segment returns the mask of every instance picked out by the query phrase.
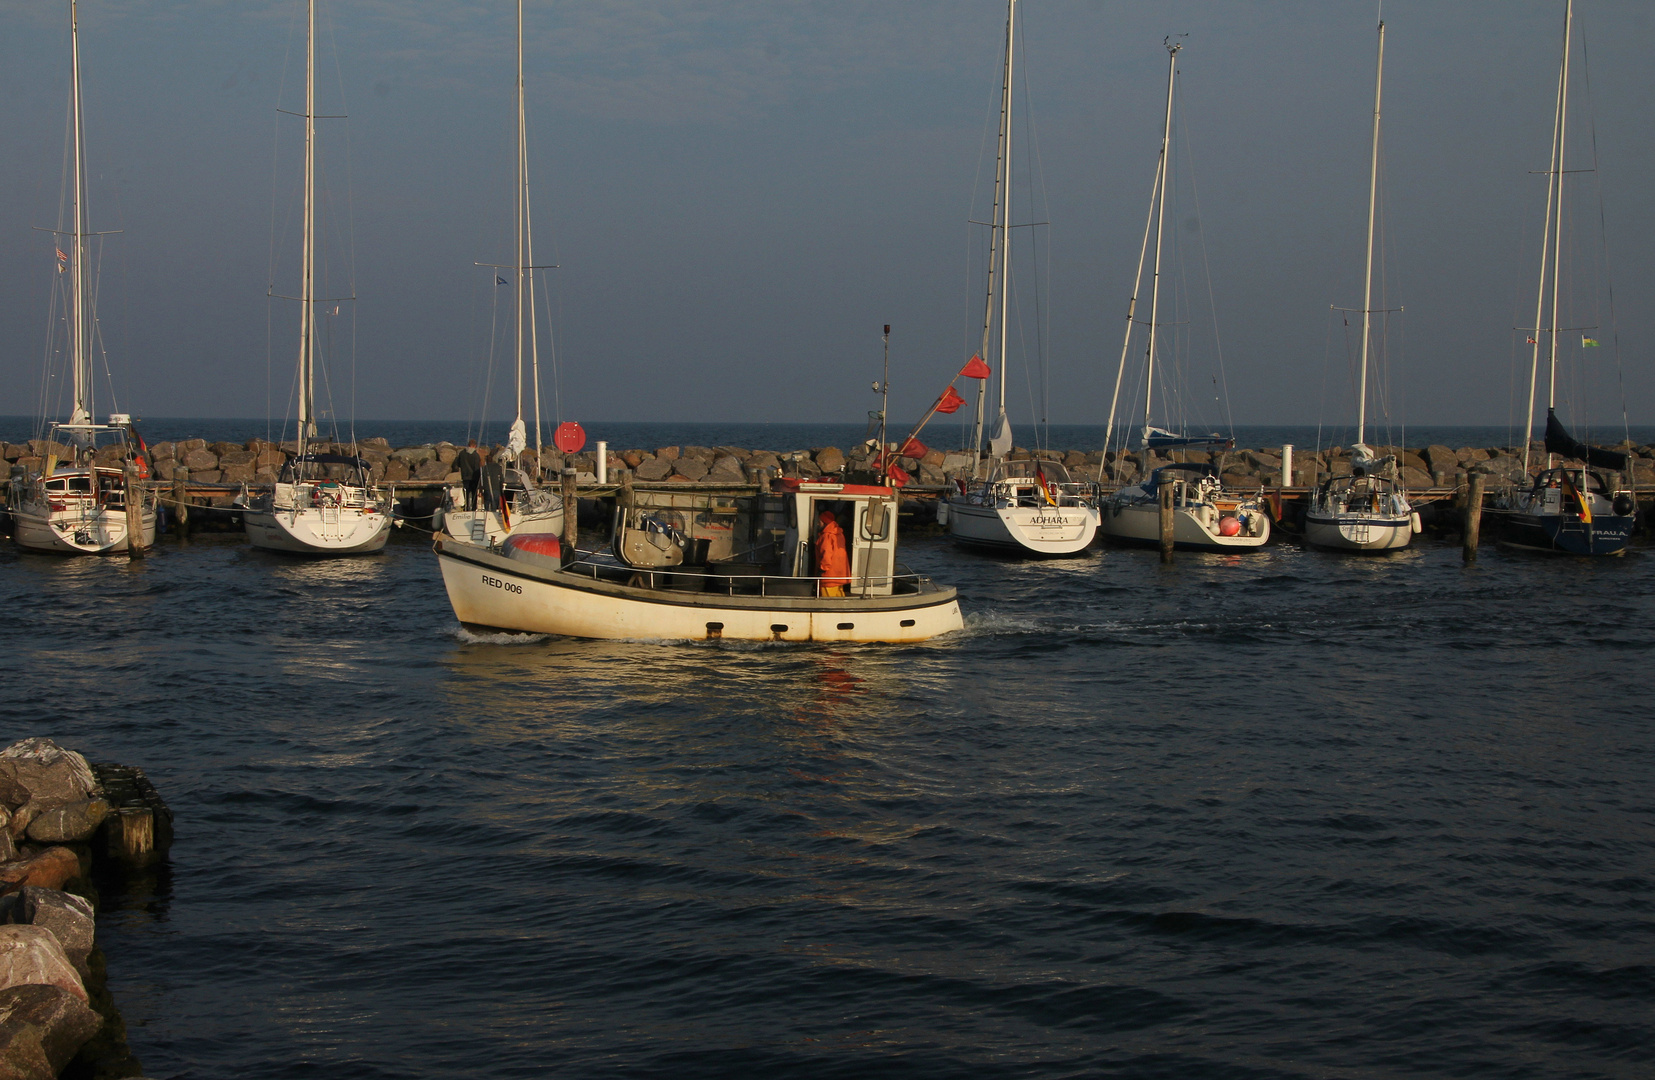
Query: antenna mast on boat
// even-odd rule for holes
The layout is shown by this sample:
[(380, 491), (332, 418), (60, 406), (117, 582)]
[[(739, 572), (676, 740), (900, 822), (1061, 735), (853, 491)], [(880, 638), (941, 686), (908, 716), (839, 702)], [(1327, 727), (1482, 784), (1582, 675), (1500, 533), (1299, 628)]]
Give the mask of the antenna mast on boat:
[(1158, 321), (1159, 278), (1161, 271), (1168, 162), (1176, 67), (1176, 56), (1182, 44), (1169, 39), (1164, 43), (1169, 55), (1169, 69), (1166, 104), (1157, 184), (1158, 192), (1155, 228), (1155, 255), (1152, 273), (1152, 291), (1145, 385), (1144, 446), (1148, 446)]
[(307, 7), (307, 36), (304, 173), (303, 188), (304, 210), (300, 303), (301, 321), (300, 332), (298, 426), (298, 454), (302, 458), (307, 451), (307, 442), (317, 431), (314, 412), (314, 299), (315, 223), (314, 219), (315, 169), (315, 0), (309, 0)]
[(1367, 374), (1371, 332), (1371, 296), (1376, 209), (1377, 177), (1381, 116), (1381, 103), (1385, 23), (1381, 20), (1378, 25), (1378, 38), (1375, 95), (1372, 124), (1369, 209), (1367, 227), (1362, 337), (1358, 392), (1358, 445), (1365, 445)]
[[(1529, 394), (1523, 464), (1525, 476), (1528, 471), (1534, 432), (1534, 404), (1539, 358), (1539, 334), (1543, 331), (1548, 255), (1551, 260), (1551, 317), (1549, 353), (1548, 416), (1555, 408), (1555, 382), (1558, 341), (1558, 293), (1562, 223), (1562, 185), (1564, 169), (1568, 78), (1571, 44), (1572, 22), (1572, 0), (1566, 0), (1562, 55), (1555, 112), (1552, 149), (1548, 179), (1546, 218), (1543, 231), (1540, 278), (1538, 287)], [(1547, 466), (1552, 467), (1552, 453), (1547, 449)]]
[[(988, 260), (988, 280), (979, 356), (988, 355), (992, 332), (996, 296), (1005, 294), (1004, 271), (1004, 254), (1009, 245), (1009, 188), (1010, 126), (1012, 99), (1012, 56), (1016, 0), (1008, 0), (1007, 45), (1004, 65), (993, 206), (990, 219), (991, 243)], [(987, 386), (985, 381), (979, 382), (972, 443), (975, 474), (982, 458)], [(998, 365), (1001, 370), (999, 398), (1002, 417), (1004, 412), (1004, 308), (1002, 304), (1002, 334)], [(997, 269), (996, 260), (1001, 260), (1002, 266)]]

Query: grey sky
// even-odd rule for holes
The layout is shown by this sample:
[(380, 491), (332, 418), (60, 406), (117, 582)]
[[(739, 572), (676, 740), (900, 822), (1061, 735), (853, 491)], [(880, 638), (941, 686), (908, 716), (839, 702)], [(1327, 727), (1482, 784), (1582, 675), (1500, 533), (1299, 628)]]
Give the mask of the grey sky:
[[(581, 420), (858, 420), (871, 405), (881, 323), (893, 323), (894, 416), (916, 415), (971, 351), (981, 285), (967, 263), (971, 216), (984, 216), (992, 163), (980, 159), (997, 87), (1004, 3), (533, 3), (527, 17), (532, 170), (541, 261), (552, 262), (564, 415)], [(1358, 306), (1375, 4), (1025, 1), (1022, 35), (1044, 198), (1013, 213), (1047, 221), (1051, 420), (1102, 423), (1158, 139), (1167, 33), (1189, 33), (1180, 72), (1235, 421), (1242, 423), (1348, 421), (1343, 347), (1336, 331), (1329, 360), (1329, 305)], [(273, 200), (284, 217), (297, 186), (289, 119), (278, 169), (276, 105), (298, 106), (298, 0), (86, 0), (81, 10), (94, 227), (126, 230), (109, 242), (100, 312), (124, 406), (147, 415), (263, 415), (268, 354), (281, 416), (297, 321), (290, 305), (266, 301)], [(355, 0), (326, 4), (322, 109), (351, 115), (327, 130), (331, 194), (343, 199), (346, 138), (354, 207), (358, 416), (462, 418), (486, 348), (492, 276), (472, 263), (509, 260), (512, 133), (511, 3)], [(1393, 391), (1408, 423), (1505, 423), (1510, 412), (1513, 324), (1531, 319), (1546, 166), (1562, 2), (1386, 3), (1388, 302), (1407, 305)], [(0, 1), (0, 413), (29, 412), (40, 366), (52, 262), (47, 226), (56, 218), (67, 82), (67, 3)], [(1655, 175), (1655, 5), (1581, 0), (1577, 23), (1585, 33), (1627, 401), (1634, 422), (1655, 420), (1649, 175)], [(1601, 425), (1620, 412), (1605, 295), (1581, 279), (1574, 292), (1602, 325), (1590, 372), (1569, 384)], [(1574, 206), (1582, 266), (1598, 242), (1596, 198)], [(1030, 401), (1014, 350), (1012, 419), (1027, 420)]]

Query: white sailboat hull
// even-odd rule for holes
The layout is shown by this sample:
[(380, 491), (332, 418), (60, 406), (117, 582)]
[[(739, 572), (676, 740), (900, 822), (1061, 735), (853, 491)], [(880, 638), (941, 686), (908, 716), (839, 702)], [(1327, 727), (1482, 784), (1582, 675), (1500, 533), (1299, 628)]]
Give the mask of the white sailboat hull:
[[(445, 531), (456, 540), (486, 547), (497, 545), (511, 534), (562, 534), (564, 523), (564, 510), (560, 502), (551, 508), (522, 512), (513, 509), (509, 514), (510, 526), (509, 530), (499, 511), (445, 509), (434, 523), (436, 531)], [(457, 488), (450, 491), (450, 506), (464, 506), (464, 490)]]
[[(27, 550), (46, 553), (103, 555), (129, 552), (129, 535), (125, 508), (71, 506), (67, 509), (54, 511), (46, 504), (30, 501), (17, 506), (12, 512), (15, 544)], [(138, 546), (145, 548), (153, 546), (156, 536), (156, 513), (151, 507), (141, 510), (142, 533)]]
[[(1198, 505), (1193, 507), (1175, 507), (1173, 514), (1173, 539), (1175, 548), (1217, 551), (1255, 549), (1264, 546), (1270, 538), (1270, 521), (1262, 512), (1254, 511), (1249, 515), (1249, 524), (1258, 530), (1255, 536), (1244, 530), (1236, 536), (1224, 536), (1208, 523), (1209, 507)], [(1100, 528), (1106, 537), (1117, 542), (1158, 545), (1160, 541), (1160, 507), (1156, 502), (1111, 502), (1102, 508)]]
[(1099, 517), (1093, 508), (1083, 505), (1052, 507), (997, 506), (950, 499), (947, 510), (949, 535), (960, 544), (1016, 553), (1051, 556), (1073, 555), (1086, 550), (1096, 538)]
[(382, 550), (387, 541), (391, 523), (388, 516), (375, 510), (312, 507), (304, 509), (248, 510), (243, 516), (245, 530), (253, 546), (264, 550), (318, 556), (367, 554)]
[(443, 536), (434, 545), (447, 592), (457, 619), (468, 627), (594, 639), (731, 640), (814, 642), (920, 642), (964, 627), (954, 589), (933, 587), (917, 594), (842, 598), (716, 595), (637, 587), (619, 581), (603, 580), (578, 571), (528, 564)]
[(1328, 513), (1312, 510), (1306, 513), (1304, 532), (1306, 542), (1313, 546), (1336, 550), (1373, 552), (1402, 549), (1410, 544), (1414, 533), (1413, 514)]

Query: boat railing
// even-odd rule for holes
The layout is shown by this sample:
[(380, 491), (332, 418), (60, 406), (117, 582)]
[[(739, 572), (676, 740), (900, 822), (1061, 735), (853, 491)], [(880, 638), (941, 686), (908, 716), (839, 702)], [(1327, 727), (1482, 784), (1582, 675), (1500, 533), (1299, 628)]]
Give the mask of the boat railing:
[[(897, 573), (881, 576), (865, 576), (849, 579), (763, 573), (758, 564), (730, 563), (707, 567), (698, 566), (636, 569), (621, 564), (584, 559), (563, 566), (563, 572), (589, 577), (596, 581), (609, 581), (667, 592), (706, 593), (721, 595), (787, 598), (814, 598), (827, 597), (864, 598), (893, 594), (918, 594), (930, 586), (930, 579), (899, 567)], [(842, 587), (843, 593), (835, 594), (823, 591), (835, 585)]]

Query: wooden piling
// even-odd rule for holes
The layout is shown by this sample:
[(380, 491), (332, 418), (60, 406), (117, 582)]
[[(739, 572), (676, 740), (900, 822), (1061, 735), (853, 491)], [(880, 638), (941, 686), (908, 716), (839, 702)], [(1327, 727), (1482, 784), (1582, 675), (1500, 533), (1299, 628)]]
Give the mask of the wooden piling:
[(578, 498), (576, 492), (576, 470), (571, 466), (565, 466), (561, 475), (561, 495), (563, 511), (562, 550), (562, 561), (566, 564), (575, 559), (578, 531)]
[(136, 465), (129, 461), (124, 467), (124, 497), (127, 538), (127, 550), (130, 559), (141, 559), (147, 554), (144, 542), (142, 513), (144, 490), (139, 480)]
[(176, 467), (173, 472), (172, 500), (173, 530), (176, 536), (187, 536), (189, 525), (189, 514), (187, 500), (187, 488), (189, 480), (189, 469), (184, 467)]
[(1477, 558), (1485, 476), (1480, 472), (1471, 472), (1468, 476), (1468, 484), (1464, 509), (1464, 520), (1462, 530), (1462, 557), (1466, 565), (1474, 564)]
[(1175, 521), (1173, 494), (1173, 480), (1163, 479), (1158, 486), (1159, 504), (1159, 538), (1161, 563), (1169, 563), (1173, 561)]

